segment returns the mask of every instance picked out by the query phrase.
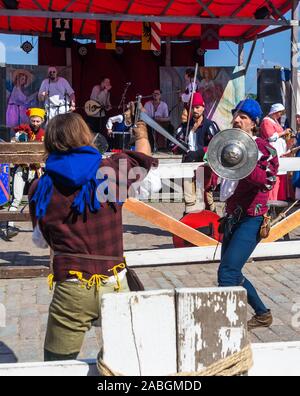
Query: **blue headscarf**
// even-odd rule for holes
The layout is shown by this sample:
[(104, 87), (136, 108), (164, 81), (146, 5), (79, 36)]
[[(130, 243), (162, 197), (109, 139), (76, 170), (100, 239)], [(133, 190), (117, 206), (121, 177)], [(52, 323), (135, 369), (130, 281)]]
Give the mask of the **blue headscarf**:
[(99, 167), (102, 161), (102, 157), (98, 150), (90, 146), (82, 146), (84, 147), (75, 148), (65, 152), (55, 152), (50, 154), (46, 162), (44, 175), (40, 179), (34, 194), (30, 202), (35, 202), (35, 207), (36, 217), (39, 219), (45, 215), (53, 193), (53, 183), (72, 188), (81, 188), (72, 203), (72, 207), (77, 214), (82, 214), (87, 204), (90, 211), (95, 212), (100, 209), (100, 203), (97, 198), (96, 193), (97, 188), (106, 178), (96, 178)]

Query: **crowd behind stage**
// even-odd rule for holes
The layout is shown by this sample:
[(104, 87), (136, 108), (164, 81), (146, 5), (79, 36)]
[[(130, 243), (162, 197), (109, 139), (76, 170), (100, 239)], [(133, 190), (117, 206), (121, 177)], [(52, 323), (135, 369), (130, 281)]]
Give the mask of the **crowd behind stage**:
[[(179, 102), (183, 108), (180, 125), (174, 129), (170, 122), (170, 115), (167, 103), (162, 100), (162, 91), (156, 86), (151, 96), (143, 100), (144, 112), (189, 149), (188, 155), (177, 146), (170, 142), (153, 128), (148, 126), (148, 136), (152, 152), (161, 151), (167, 151), (171, 154), (183, 154), (183, 162), (199, 162), (202, 158), (212, 137), (219, 132), (219, 128), (215, 121), (209, 119), (205, 98), (208, 85), (194, 78), (194, 69), (188, 68), (185, 72), (185, 90), (178, 93)], [(14, 81), (15, 87), (8, 101), (7, 116), (8, 124), (13, 132), (11, 140), (22, 141), (43, 141), (45, 132), (44, 128), (51, 119), (57, 115), (76, 111), (76, 94), (68, 81), (59, 75), (56, 66), (49, 66), (48, 75), (43, 81), (38, 92), (38, 98), (44, 109), (38, 108), (26, 109), (26, 100), (22, 95), (22, 86), (26, 85), (28, 76), (21, 70), (14, 75)], [(135, 122), (135, 102), (126, 103), (126, 90), (119, 105), (120, 114), (109, 116), (114, 112), (110, 97), (112, 85), (109, 77), (103, 77), (93, 88), (90, 95), (89, 108), (94, 111), (86, 111), (85, 118), (92, 132), (96, 135), (100, 133), (104, 139), (104, 146), (108, 151), (119, 152), (125, 149), (134, 151), (134, 144), (131, 139), (133, 126)], [(259, 113), (260, 121), (255, 134), (268, 141), (276, 150), (279, 157), (297, 156), (300, 143), (300, 113), (296, 117), (297, 130), (293, 131), (286, 125), (280, 124), (286, 111), (282, 103), (275, 103), (270, 106), (269, 112), (264, 118)], [(221, 180), (206, 166), (205, 173), (205, 190), (204, 195), (205, 207), (195, 201), (195, 193), (193, 184), (186, 180), (184, 186), (185, 214), (203, 209), (217, 211), (213, 197), (214, 191), (218, 186)], [(277, 173), (276, 183), (269, 196), (270, 201), (288, 201), (300, 198), (300, 178), (297, 171), (294, 176), (291, 172), (281, 171)], [(13, 184), (10, 211), (17, 211), (22, 199), (25, 186), (37, 177), (41, 176), (43, 170), (31, 165), (30, 167), (22, 166), (16, 166), (13, 173)], [(8, 236), (17, 234), (14, 225), (11, 221), (8, 228)]]

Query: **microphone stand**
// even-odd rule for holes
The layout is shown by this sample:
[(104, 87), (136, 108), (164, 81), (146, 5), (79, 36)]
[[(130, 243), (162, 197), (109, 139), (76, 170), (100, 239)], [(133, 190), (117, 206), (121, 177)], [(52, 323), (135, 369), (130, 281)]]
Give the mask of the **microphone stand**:
[(131, 84), (127, 83), (126, 83), (123, 92), (120, 103), (119, 102), (118, 108), (119, 110), (122, 109), (122, 113), (124, 113), (125, 110), (126, 96), (128, 89)]
[(189, 108), (188, 113), (187, 127), (186, 132), (185, 141), (186, 145), (188, 141), (189, 130), (190, 120), (192, 109), (192, 103), (194, 94), (196, 90), (196, 82), (198, 70), (198, 63), (196, 63), (196, 65), (194, 73), (194, 77), (193, 81), (192, 90), (190, 98)]
[(67, 107), (67, 91), (65, 90), (64, 96), (64, 100), (65, 104), (64, 102), (65, 108), (65, 114), (68, 112)]
[(51, 79), (49, 75), (48, 77), (48, 84), (47, 99), (47, 103), (45, 103), (45, 108), (47, 105), (47, 121), (48, 119), (47, 123), (50, 119), (50, 87)]

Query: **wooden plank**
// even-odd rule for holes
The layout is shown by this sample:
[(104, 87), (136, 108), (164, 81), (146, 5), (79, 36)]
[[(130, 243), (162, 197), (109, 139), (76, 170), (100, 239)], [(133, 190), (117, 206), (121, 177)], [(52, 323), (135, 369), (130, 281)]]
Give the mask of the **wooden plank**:
[(49, 275), (49, 268), (45, 266), (8, 266), (0, 264), (0, 279), (9, 279), (26, 278), (45, 277)]
[(103, 360), (111, 369), (122, 374), (131, 376), (146, 375), (167, 375), (176, 372), (176, 329), (175, 306), (174, 290), (153, 290), (155, 291), (106, 294), (102, 296), (101, 309), (101, 322), (103, 345)]
[(245, 288), (240, 287), (228, 287), (222, 288), (176, 289), (176, 300), (177, 334), (178, 372), (197, 372), (215, 362), (232, 354), (241, 350), (247, 343), (247, 300)]
[(166, 214), (150, 206), (145, 203), (132, 198), (130, 198), (124, 203), (124, 207), (131, 212), (164, 230), (166, 230), (173, 234), (177, 235), (182, 238), (196, 246), (210, 246), (217, 245), (217, 241), (198, 231), (197, 231)]
[(16, 154), (18, 153), (10, 154), (2, 154), (4, 153), (0, 154), (0, 163), (21, 164), (43, 163), (44, 163), (44, 155), (43, 153), (37, 154), (24, 153)]
[(262, 241), (265, 242), (263, 243), (276, 241), (295, 229), (300, 226), (300, 209), (299, 209), (278, 223), (276, 224), (271, 228), (269, 236)]
[(29, 211), (24, 211), (22, 212), (18, 211), (14, 212), (5, 210), (1, 210), (0, 213), (0, 222), (8, 221), (12, 221), (25, 222), (31, 221), (30, 215)]
[[(168, 265), (191, 264), (211, 262), (220, 260), (221, 244), (216, 251), (216, 247), (209, 246), (181, 248), (159, 249), (148, 250), (126, 251), (125, 252), (126, 261), (128, 265), (134, 267), (153, 266)], [(300, 245), (299, 241), (285, 241), (281, 242), (260, 243), (252, 253), (251, 258), (267, 259), (271, 258), (288, 257), (300, 257)]]
[[(300, 341), (292, 341), (294, 342), (251, 343), (251, 347), (253, 354), (254, 366), (248, 371), (248, 376), (300, 376)], [(95, 359), (84, 359), (79, 361), (75, 360), (48, 362), (33, 362), (0, 364), (0, 377), (5, 376), (58, 376), (99, 376)], [(117, 389), (126, 393), (126, 385), (121, 383)], [(103, 387), (106, 385), (103, 382)]]
[[(128, 265), (133, 267), (154, 266), (168, 265), (189, 264), (194, 264), (217, 261), (220, 261), (220, 245), (215, 255), (215, 247), (206, 246), (204, 247), (182, 248), (143, 250), (125, 252), (126, 261)], [(274, 242), (259, 244), (251, 256), (253, 258), (268, 259), (272, 258), (293, 257), (300, 257), (300, 245), (299, 241), (285, 241), (283, 242)], [(38, 266), (11, 266), (0, 264), (0, 278), (18, 278), (37, 277), (48, 276), (48, 267), (41, 266), (40, 270)]]
[(39, 153), (44, 153), (45, 151), (44, 143), (42, 142), (24, 142), (20, 143), (14, 142), (6, 142), (4, 143), (0, 143), (0, 152), (1, 154), (6, 153), (4, 154), (23, 153), (30, 153), (34, 154)]

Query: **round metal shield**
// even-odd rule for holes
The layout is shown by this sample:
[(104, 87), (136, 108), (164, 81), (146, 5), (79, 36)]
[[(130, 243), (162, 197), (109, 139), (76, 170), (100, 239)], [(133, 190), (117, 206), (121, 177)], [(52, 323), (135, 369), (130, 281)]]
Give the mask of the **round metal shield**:
[(233, 128), (224, 130), (215, 135), (209, 144), (207, 152), (207, 160), (210, 167), (218, 176), (231, 180), (239, 180), (245, 178), (252, 172), (256, 165), (258, 158), (258, 149), (254, 139), (249, 134), (242, 130), (237, 128)]

